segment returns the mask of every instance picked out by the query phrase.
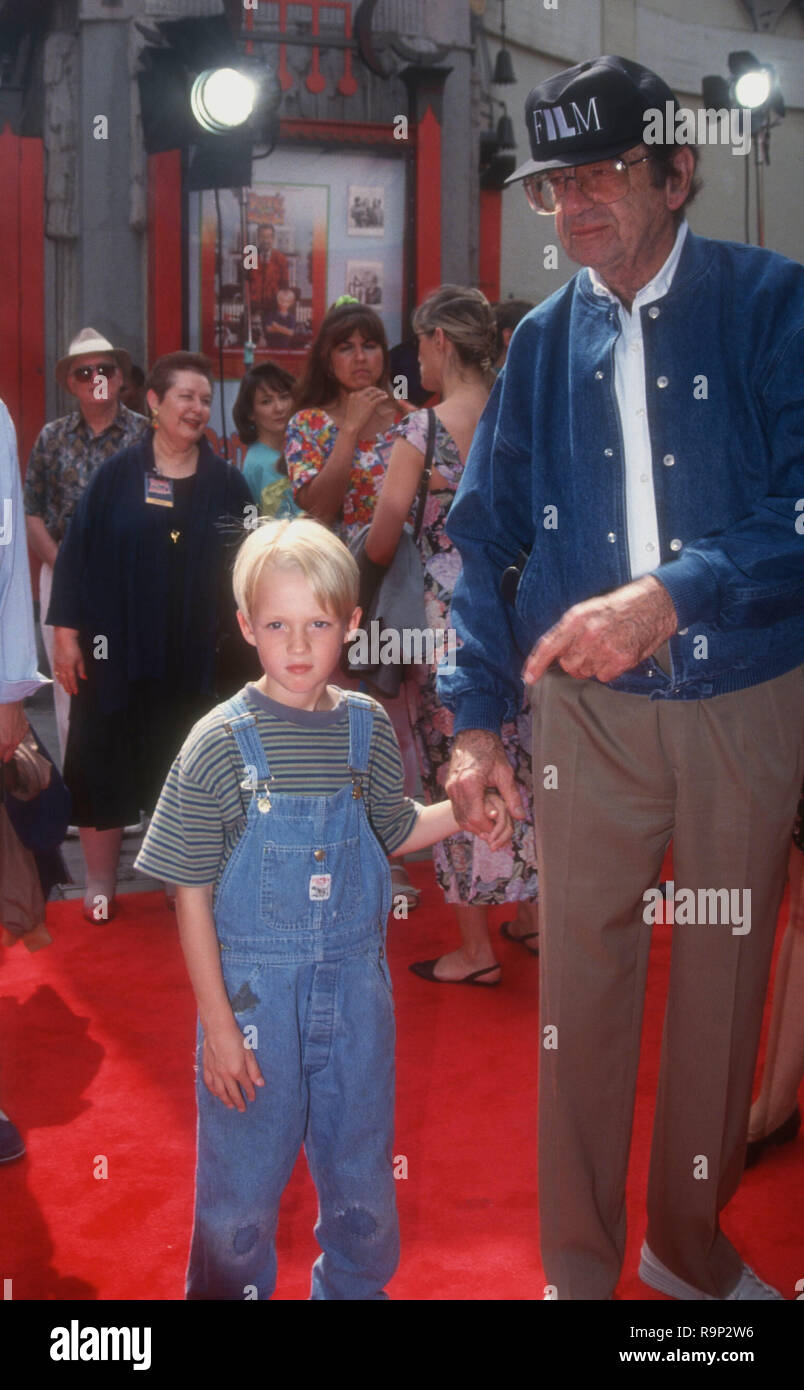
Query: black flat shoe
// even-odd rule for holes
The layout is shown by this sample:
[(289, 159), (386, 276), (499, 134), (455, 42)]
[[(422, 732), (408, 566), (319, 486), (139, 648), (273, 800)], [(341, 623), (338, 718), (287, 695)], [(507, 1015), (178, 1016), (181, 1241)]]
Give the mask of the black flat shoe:
[(475, 985), (482, 988), (496, 987), (500, 982), (499, 978), (492, 981), (484, 981), (482, 977), (500, 969), (498, 964), (474, 972), (455, 980), (446, 980), (435, 975), (435, 967), (441, 957), (431, 960), (413, 963), (408, 967), (412, 972), (421, 978), (438, 983), (445, 983), (465, 985)]
[(23, 1156), (26, 1152), (24, 1142), (20, 1133), (17, 1128), (4, 1112), (0, 1109), (0, 1163), (10, 1162)]
[(801, 1126), (801, 1114), (798, 1104), (787, 1119), (768, 1134), (762, 1138), (748, 1142), (746, 1152), (745, 1165), (746, 1169), (753, 1167), (760, 1159), (766, 1149), (779, 1146), (792, 1141), (797, 1137)]
[(539, 931), (528, 932), (521, 935), (515, 935), (510, 929), (514, 923), (507, 921), (501, 924), (500, 929), (500, 934), (505, 940), (522, 945), (529, 955), (538, 957), (539, 953), (538, 944), (535, 949), (525, 944), (532, 940), (538, 941), (539, 935)]

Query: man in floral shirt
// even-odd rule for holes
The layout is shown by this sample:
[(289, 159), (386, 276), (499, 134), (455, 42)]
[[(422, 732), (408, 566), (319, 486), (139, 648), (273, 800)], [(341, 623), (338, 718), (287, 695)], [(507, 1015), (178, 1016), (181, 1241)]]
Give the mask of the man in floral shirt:
[[(49, 604), (53, 570), (58, 550), (80, 496), (96, 469), (109, 458), (138, 440), (149, 426), (145, 418), (129, 410), (118, 398), (132, 367), (128, 353), (116, 348), (93, 328), (83, 328), (70, 345), (67, 355), (57, 363), (55, 374), (59, 384), (77, 398), (78, 410), (44, 426), (32, 449), (25, 478), (24, 501), (29, 546), (42, 562), (40, 577), (40, 619), (42, 634), (52, 672), (53, 662), (52, 629), (44, 623)], [(69, 715), (69, 698), (57, 681), (53, 685), (60, 748), (63, 760), (66, 743)]]

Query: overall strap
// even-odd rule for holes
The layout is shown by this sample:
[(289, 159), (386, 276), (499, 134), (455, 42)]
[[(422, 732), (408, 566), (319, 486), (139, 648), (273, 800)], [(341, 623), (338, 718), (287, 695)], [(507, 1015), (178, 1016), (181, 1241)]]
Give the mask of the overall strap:
[(222, 704), (220, 708), (224, 716), (224, 728), (233, 735), (246, 768), (250, 771), (248, 785), (253, 791), (256, 777), (257, 782), (272, 780), (265, 752), (257, 727), (256, 715), (241, 692)]
[(370, 698), (354, 692), (347, 692), (346, 697), (349, 716), (349, 770), (352, 775), (353, 793), (356, 797), (362, 795), (362, 775), (368, 771), (370, 747), (374, 718), (374, 703)]

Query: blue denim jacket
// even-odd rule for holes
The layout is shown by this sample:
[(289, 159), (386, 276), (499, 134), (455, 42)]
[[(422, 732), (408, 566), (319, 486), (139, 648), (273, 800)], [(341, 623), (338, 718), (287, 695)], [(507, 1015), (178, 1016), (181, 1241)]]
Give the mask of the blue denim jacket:
[[(781, 675), (804, 660), (804, 269), (773, 252), (688, 235), (669, 293), (641, 309), (647, 401), (662, 564), (652, 572), (670, 592), (680, 629), (670, 640), (671, 676), (649, 659), (611, 683), (612, 688), (653, 698), (698, 699), (733, 691)], [(438, 677), (440, 698), (455, 712), (455, 728), (496, 729), (521, 706), (521, 665), (536, 641), (571, 605), (629, 583), (623, 445), (615, 396), (613, 350), (620, 328), (615, 304), (594, 292), (584, 269), (516, 327), (505, 366), (482, 415), (446, 528), (464, 561), (451, 606), (459, 641), (455, 672)], [(513, 606), (500, 593), (500, 577), (521, 550), (529, 553)]]

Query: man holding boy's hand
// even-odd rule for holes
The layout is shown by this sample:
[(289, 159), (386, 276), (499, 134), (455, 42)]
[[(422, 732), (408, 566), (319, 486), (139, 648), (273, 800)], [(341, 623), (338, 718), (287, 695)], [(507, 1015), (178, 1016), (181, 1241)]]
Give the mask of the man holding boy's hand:
[[(737, 1188), (743, 1168), (751, 1090), (773, 939), (804, 762), (804, 542), (800, 525), (804, 480), (801, 358), (804, 287), (803, 268), (765, 250), (696, 237), (683, 214), (695, 191), (696, 150), (669, 134), (663, 146), (647, 135), (651, 112), (675, 112), (675, 97), (658, 75), (627, 59), (607, 55), (553, 75), (532, 91), (525, 107), (532, 158), (515, 171), (535, 212), (555, 216), (555, 231), (569, 257), (586, 268), (519, 323), (477, 432), (446, 527), (464, 562), (450, 611), (459, 638), (455, 672), (439, 679), (439, 695), (455, 715), (456, 742), (447, 787), (461, 825), (478, 833), (487, 827), (479, 799), (494, 785), (516, 818), (516, 791), (496, 731), (520, 704), (522, 665), (533, 713), (534, 802), (541, 891), (540, 1023), (556, 1029), (557, 1046), (541, 1052), (539, 1087), (539, 1208), (545, 1277), (559, 1299), (609, 1299), (616, 1288), (625, 1249), (625, 1187), (655, 886), (672, 836), (675, 876), (716, 919), (676, 924), (648, 1192), (648, 1221), (640, 1268), (642, 1281), (678, 1299), (777, 1300), (783, 1295), (756, 1277), (719, 1227), (720, 1213)], [(737, 934), (720, 904), (739, 898), (752, 930)]]

